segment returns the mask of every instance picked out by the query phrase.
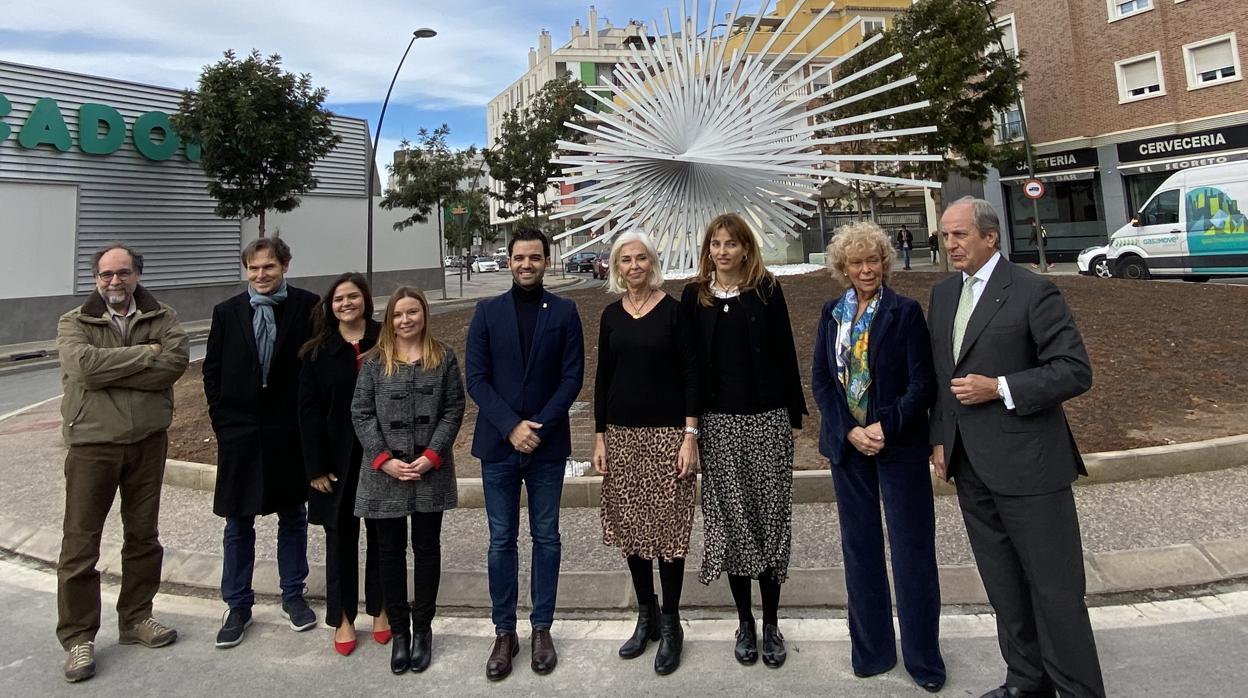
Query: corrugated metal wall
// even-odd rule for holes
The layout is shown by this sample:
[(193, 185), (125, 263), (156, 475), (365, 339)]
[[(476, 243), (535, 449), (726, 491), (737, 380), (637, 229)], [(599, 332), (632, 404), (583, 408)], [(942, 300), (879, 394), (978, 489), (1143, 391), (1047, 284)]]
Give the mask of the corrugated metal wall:
[[(169, 160), (151, 161), (136, 151), (131, 130), (136, 117), (150, 111), (176, 112), (180, 91), (11, 63), (0, 62), (0, 92), (8, 97), (12, 111), (2, 119), (13, 128), (9, 138), (0, 144), (0, 179), (70, 183), (80, 187), (76, 250), (76, 289), (81, 292), (93, 287), (89, 258), (103, 242), (119, 239), (132, 243), (145, 254), (144, 285), (163, 288), (234, 282), (239, 279), (240, 221), (220, 218), (214, 214), (215, 201), (206, 194), (206, 179), (197, 163), (187, 161), (183, 147)], [(320, 184), (313, 195), (365, 196), (365, 172), (368, 148), (367, 124), (360, 119), (334, 117), (333, 126), (343, 142), (314, 168)], [(121, 113), (128, 129), (119, 151), (103, 156), (83, 153), (78, 146), (78, 108), (86, 102), (111, 106)], [(67, 153), (46, 145), (30, 150), (17, 145), (18, 132), (39, 98), (54, 98), (75, 142)]]

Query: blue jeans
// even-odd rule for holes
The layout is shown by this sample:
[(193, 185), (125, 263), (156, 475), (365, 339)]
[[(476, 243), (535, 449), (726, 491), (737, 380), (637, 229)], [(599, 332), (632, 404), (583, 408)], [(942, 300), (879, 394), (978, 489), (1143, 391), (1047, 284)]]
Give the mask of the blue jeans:
[(532, 629), (549, 629), (553, 623), (561, 555), (559, 512), (565, 466), (564, 460), (556, 462), (482, 463), (483, 486), (490, 537), (488, 556), (489, 587), (492, 604), (492, 619), (499, 633), (516, 631), (516, 609), (518, 593), (518, 569), (517, 538), (519, 529), (520, 489), (522, 481), (527, 489), (530, 534), (532, 539), (531, 586), (532, 609), (530, 619)]
[(903, 264), (904, 268), (910, 268), (911, 264), (911, 248), (907, 247), (903, 247), (901, 251), (903, 259)]
[[(251, 608), (254, 604), (254, 592), (252, 588), (255, 554), (255, 541), (254, 516), (226, 517), (221, 591), (223, 599), (230, 608)], [(305, 505), (300, 504), (290, 509), (277, 512), (278, 522), (277, 551), (280, 585), (283, 601), (289, 601), (303, 596), (305, 582), (309, 572), (307, 557), (307, 519)]]

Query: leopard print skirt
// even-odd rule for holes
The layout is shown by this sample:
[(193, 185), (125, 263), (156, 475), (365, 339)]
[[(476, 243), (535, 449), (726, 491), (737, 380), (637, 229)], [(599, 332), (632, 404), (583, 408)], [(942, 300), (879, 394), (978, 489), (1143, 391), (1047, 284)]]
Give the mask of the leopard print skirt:
[(723, 573), (756, 578), (770, 567), (779, 583), (786, 581), (791, 549), (792, 475), (794, 447), (787, 409), (782, 408), (755, 415), (708, 413), (701, 418), (700, 450), (702, 471), (702, 505), (705, 535), (705, 548), (699, 580), (708, 585)]
[(605, 437), (608, 468), (602, 487), (601, 517), (604, 544), (619, 548), (625, 557), (633, 555), (648, 559), (670, 560), (687, 556), (694, 512), (695, 478), (677, 479), (677, 456), (684, 436), (683, 427), (626, 427), (608, 425)]

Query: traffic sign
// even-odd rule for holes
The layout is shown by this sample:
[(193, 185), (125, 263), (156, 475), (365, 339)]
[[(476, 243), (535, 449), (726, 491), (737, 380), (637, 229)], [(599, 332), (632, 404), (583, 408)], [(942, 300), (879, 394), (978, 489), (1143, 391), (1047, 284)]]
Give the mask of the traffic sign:
[(1032, 199), (1039, 199), (1043, 197), (1045, 192), (1045, 186), (1039, 179), (1032, 178), (1023, 182), (1023, 192), (1026, 197)]

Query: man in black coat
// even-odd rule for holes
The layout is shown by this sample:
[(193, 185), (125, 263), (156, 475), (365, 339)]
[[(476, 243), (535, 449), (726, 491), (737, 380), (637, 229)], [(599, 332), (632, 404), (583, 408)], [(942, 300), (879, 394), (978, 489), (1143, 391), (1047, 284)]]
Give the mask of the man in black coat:
[(1085, 470), (1061, 404), (1089, 390), (1092, 376), (1088, 355), (1067, 305), (1057, 288), (1049, 281), (1003, 259), (999, 251), (1000, 229), (997, 215), (987, 201), (965, 197), (953, 203), (940, 219), (949, 263), (961, 273), (939, 282), (930, 293), (929, 319), (939, 398), (931, 417), (932, 460), (939, 477), (953, 478), (978, 569), (997, 617), (999, 645), (1008, 668), (1004, 684), (984, 697), (1034, 696), (1105, 696), (1103, 681), (1085, 600), (1085, 579), (1079, 526), (1071, 484)]
[(279, 238), (260, 238), (247, 245), (241, 255), (248, 282), (247, 290), (215, 306), (203, 367), (204, 386), (211, 420), (218, 443), (218, 461), (213, 513), (225, 518), (222, 595), (229, 608), (215, 642), (218, 649), (239, 645), (250, 622), (254, 595), (252, 584), (255, 550), (254, 516), (278, 513), (277, 547), (283, 614), (295, 631), (313, 628), (317, 619), (303, 597), (304, 585), (308, 572), (306, 499), (308, 489), (298, 427), (298, 350), (310, 336), (310, 317), (319, 299), (314, 293), (288, 286), (284, 277), (292, 257), (289, 247)]

